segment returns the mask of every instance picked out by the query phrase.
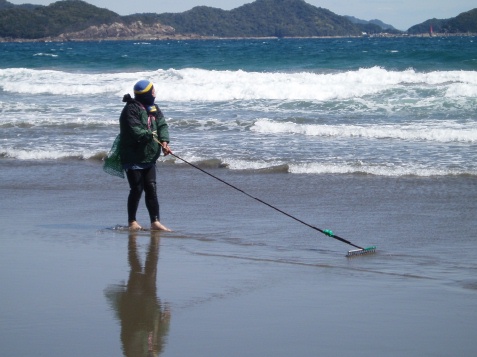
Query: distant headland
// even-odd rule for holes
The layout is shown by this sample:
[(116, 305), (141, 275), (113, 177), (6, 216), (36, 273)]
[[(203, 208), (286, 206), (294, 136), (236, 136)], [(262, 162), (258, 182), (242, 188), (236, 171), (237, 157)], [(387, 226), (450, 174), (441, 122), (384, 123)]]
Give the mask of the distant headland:
[(266, 38), (283, 38), (364, 37), (438, 36), (477, 35), (477, 8), (448, 19), (431, 19), (413, 26), (406, 31), (400, 31), (380, 20), (364, 21), (351, 16), (340, 16), (326, 9), (310, 5), (303, 0), (258, 0), (228, 11), (212, 7), (198, 6), (184, 13), (140, 14), (121, 16), (107, 9), (99, 8), (81, 0), (61, 0), (46, 6), (27, 4), (15, 5), (5, 0), (0, 0), (0, 42), (48, 41), (132, 40), (199, 39)]

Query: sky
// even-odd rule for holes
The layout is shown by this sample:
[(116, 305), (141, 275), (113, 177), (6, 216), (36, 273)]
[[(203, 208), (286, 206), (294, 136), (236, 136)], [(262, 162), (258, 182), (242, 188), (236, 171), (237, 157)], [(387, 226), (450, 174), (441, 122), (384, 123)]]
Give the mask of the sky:
[[(304, 0), (309, 4), (327, 9), (338, 15), (349, 15), (365, 20), (378, 19), (400, 30), (406, 30), (412, 26), (433, 18), (442, 19), (453, 18), (461, 13), (477, 8), (476, 0), (398, 0)], [(116, 12), (120, 15), (126, 15), (149, 12), (153, 13), (180, 12), (189, 10), (196, 6), (208, 6), (228, 10), (234, 9), (247, 3), (251, 3), (255, 0), (132, 0), (85, 0), (87, 3)], [(28, 3), (39, 5), (48, 5), (56, 1), (48, 0), (6, 0), (11, 3), (18, 4)]]

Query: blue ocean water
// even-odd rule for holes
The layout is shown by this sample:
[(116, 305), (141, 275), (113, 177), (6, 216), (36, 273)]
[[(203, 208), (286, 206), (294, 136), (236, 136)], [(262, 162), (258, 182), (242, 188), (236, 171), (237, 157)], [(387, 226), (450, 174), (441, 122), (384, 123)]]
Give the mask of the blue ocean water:
[(0, 62), (0, 157), (36, 161), (70, 158), (99, 159), (107, 152), (118, 130), (118, 117), (123, 105), (121, 99), (139, 78), (148, 78), (156, 84), (157, 101), (170, 123), (174, 152), (188, 160), (216, 162), (233, 170), (277, 170), (292, 173), (325, 174), (363, 174), (393, 176), (477, 175), (477, 116), (477, 39), (473, 37), (418, 38), (280, 39), (119, 42), (2, 43)]

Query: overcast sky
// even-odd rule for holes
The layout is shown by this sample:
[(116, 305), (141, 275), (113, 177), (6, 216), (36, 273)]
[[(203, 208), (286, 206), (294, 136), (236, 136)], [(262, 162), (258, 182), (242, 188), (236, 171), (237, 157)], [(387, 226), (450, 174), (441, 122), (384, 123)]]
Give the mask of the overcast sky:
[[(445, 19), (453, 17), (477, 7), (477, 2), (472, 0), (370, 0), (304, 0), (309, 4), (327, 9), (339, 15), (349, 15), (365, 20), (378, 19), (401, 30), (406, 30), (410, 27), (432, 18)], [(253, 2), (255, 0), (86, 0), (86, 2), (101, 8), (106, 8), (121, 15), (149, 12), (157, 13), (172, 12), (182, 12), (201, 5), (214, 7), (229, 10), (236, 8), (244, 4)], [(7, 0), (11, 3), (16, 4), (30, 3), (40, 5), (47, 5), (56, 1), (48, 0)]]

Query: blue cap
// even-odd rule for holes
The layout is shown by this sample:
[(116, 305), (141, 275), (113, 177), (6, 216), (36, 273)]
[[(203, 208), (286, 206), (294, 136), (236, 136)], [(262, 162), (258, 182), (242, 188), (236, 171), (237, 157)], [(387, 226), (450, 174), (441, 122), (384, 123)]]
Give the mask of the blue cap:
[(134, 92), (137, 96), (138, 93), (139, 95), (144, 94), (151, 90), (152, 86), (153, 88), (153, 83), (147, 80), (139, 80), (134, 86)]

